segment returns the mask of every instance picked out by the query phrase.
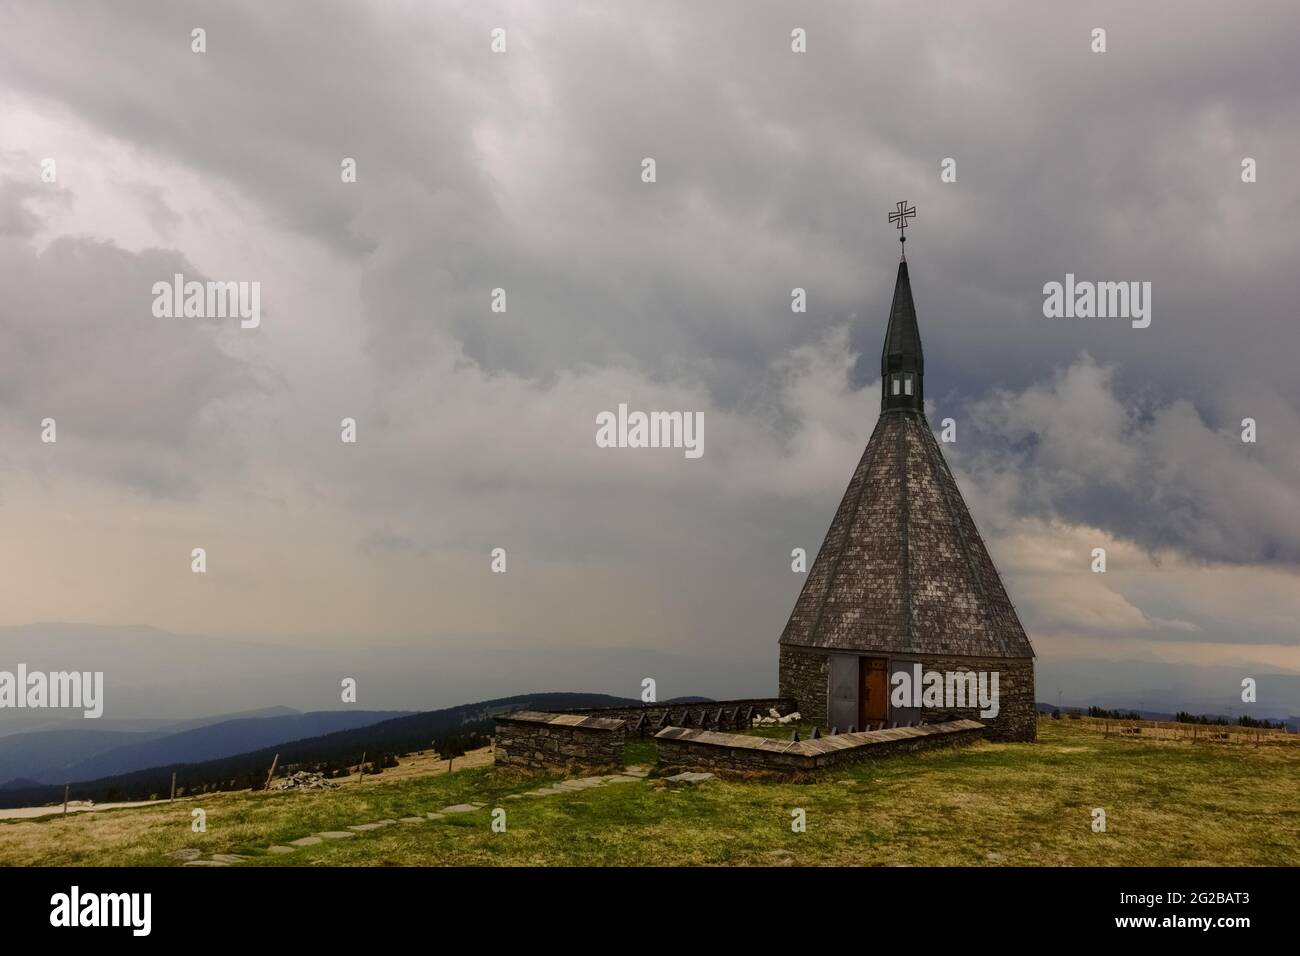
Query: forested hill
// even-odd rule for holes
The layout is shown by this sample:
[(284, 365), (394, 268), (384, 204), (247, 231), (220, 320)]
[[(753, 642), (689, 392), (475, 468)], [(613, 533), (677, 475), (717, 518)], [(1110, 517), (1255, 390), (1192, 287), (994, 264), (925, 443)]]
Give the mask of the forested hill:
[[(264, 784), (274, 756), (279, 753), (279, 768), (310, 769), (332, 775), (359, 763), (364, 752), (368, 764), (380, 770), (386, 757), (433, 747), (445, 755), (458, 754), (486, 743), (497, 715), (516, 710), (621, 706), (640, 702), (610, 695), (581, 693), (536, 693), (508, 697), (404, 716), (357, 728), (265, 746), (231, 756), (199, 762), (170, 764), (71, 784), (70, 799), (103, 802), (143, 800), (168, 795), (173, 770), (177, 775), (178, 793), (259, 788)], [(17, 786), (0, 790), (0, 807), (38, 806), (61, 801), (65, 793), (62, 784), (27, 787)]]

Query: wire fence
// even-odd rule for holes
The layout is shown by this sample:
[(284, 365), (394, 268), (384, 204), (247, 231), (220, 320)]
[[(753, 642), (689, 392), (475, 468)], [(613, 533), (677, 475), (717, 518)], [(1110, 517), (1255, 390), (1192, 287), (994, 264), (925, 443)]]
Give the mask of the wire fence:
[(1111, 736), (1157, 740), (1199, 742), (1247, 746), (1283, 745), (1300, 746), (1300, 733), (1289, 732), (1284, 729), (1270, 729), (1228, 725), (1195, 724), (1182, 722), (1100, 718), (1084, 716), (1072, 716), (1064, 719), (1107, 737)]

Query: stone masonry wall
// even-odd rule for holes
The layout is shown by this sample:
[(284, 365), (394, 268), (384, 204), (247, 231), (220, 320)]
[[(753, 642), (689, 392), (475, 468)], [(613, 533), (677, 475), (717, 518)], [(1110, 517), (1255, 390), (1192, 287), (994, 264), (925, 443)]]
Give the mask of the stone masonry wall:
[(660, 775), (684, 769), (766, 776), (803, 777), (840, 765), (905, 752), (968, 744), (983, 737), (986, 728), (978, 721), (960, 720), (929, 725), (836, 735), (813, 740), (787, 742), (758, 737), (679, 728), (667, 728), (655, 736), (658, 752), (658, 771)]
[(945, 672), (978, 671), (997, 672), (999, 676), (999, 712), (996, 717), (988, 718), (980, 716), (978, 707), (958, 708), (926, 708), (921, 712), (927, 722), (967, 718), (980, 721), (988, 726), (987, 739), (1008, 742), (1033, 742), (1036, 738), (1037, 718), (1035, 709), (1033, 659), (926, 658), (922, 663), (924, 669)]
[(624, 720), (575, 715), (520, 711), (496, 719), (495, 764), (530, 771), (618, 771), (623, 768), (626, 727)]
[(827, 704), (830, 678), (830, 664), (827, 652), (781, 645), (779, 663), (778, 692), (784, 697), (793, 697), (802, 718), (818, 726), (828, 726)]
[[(944, 672), (976, 671), (999, 672), (999, 714), (993, 718), (980, 717), (978, 707), (958, 708), (924, 708), (921, 716), (928, 723), (964, 718), (980, 721), (988, 726), (988, 740), (1032, 742), (1036, 739), (1036, 726), (1033, 659), (981, 659), (961, 657), (923, 659), (923, 669)], [(829, 725), (826, 710), (829, 690), (830, 666), (829, 652), (783, 645), (780, 650), (779, 691), (782, 696), (793, 697), (803, 718), (822, 727)], [(894, 660), (890, 670), (910, 666), (906, 662)]]

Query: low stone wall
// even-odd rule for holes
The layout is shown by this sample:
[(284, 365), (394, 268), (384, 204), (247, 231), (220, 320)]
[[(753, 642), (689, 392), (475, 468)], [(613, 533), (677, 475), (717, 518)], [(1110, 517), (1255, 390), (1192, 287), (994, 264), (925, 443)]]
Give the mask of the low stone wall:
[(751, 736), (669, 726), (655, 735), (660, 773), (687, 769), (780, 776), (800, 776), (813, 774), (843, 764), (904, 752), (967, 744), (984, 737), (986, 727), (978, 721), (964, 719), (920, 726), (833, 735), (814, 740), (791, 742)]
[(519, 711), (496, 719), (495, 763), (499, 766), (532, 771), (618, 771), (623, 768), (626, 727), (625, 720), (580, 715)]
[[(773, 697), (686, 703), (655, 703), (604, 708), (568, 709), (566, 713), (627, 721), (628, 734), (652, 736), (664, 726), (715, 727), (719, 725), (719, 711), (723, 711), (721, 718), (721, 726), (735, 726), (734, 721), (750, 707), (755, 716), (767, 716), (773, 708), (783, 716), (797, 711), (797, 703), (792, 697)], [(733, 719), (730, 714), (737, 711), (738, 715)], [(661, 724), (666, 713), (669, 720)]]

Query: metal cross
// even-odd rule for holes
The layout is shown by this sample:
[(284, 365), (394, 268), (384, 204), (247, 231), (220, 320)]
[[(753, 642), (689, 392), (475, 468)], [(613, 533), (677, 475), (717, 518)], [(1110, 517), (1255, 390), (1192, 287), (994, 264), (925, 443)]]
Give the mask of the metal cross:
[(908, 224), (908, 220), (916, 216), (916, 211), (915, 206), (908, 206), (905, 200), (898, 202), (896, 211), (890, 213), (888, 218), (890, 223), (898, 223), (897, 227), (900, 231), (900, 242), (906, 242), (904, 231)]

